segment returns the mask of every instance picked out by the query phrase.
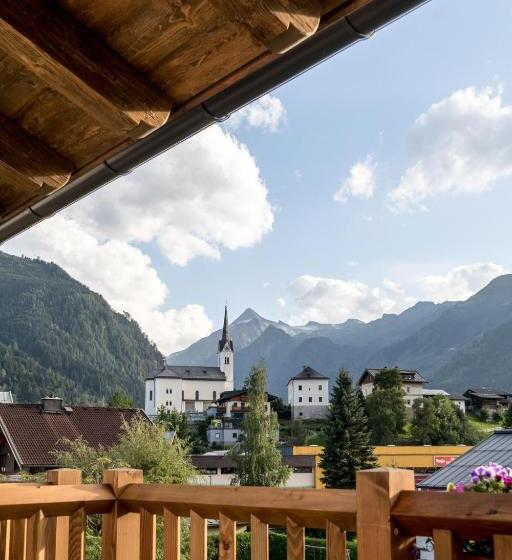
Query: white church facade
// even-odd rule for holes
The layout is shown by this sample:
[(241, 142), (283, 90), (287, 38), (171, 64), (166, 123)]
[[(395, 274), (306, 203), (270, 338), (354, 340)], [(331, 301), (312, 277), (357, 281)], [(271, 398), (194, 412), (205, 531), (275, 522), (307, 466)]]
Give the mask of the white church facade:
[(222, 337), (218, 344), (218, 366), (184, 366), (166, 365), (161, 371), (145, 380), (145, 412), (151, 419), (157, 415), (160, 408), (170, 411), (174, 410), (186, 413), (205, 413), (210, 404), (218, 399), (223, 391), (232, 391), (234, 387), (234, 347), (229, 332), (227, 306), (225, 311)]

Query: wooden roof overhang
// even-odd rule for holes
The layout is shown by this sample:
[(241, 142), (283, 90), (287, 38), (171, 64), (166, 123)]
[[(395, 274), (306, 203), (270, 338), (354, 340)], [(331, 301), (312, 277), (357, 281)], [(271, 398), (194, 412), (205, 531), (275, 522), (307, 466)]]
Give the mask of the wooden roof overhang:
[(227, 117), (230, 113), (405, 13), (426, 0), (22, 0), (0, 0), (0, 243), (214, 122)]

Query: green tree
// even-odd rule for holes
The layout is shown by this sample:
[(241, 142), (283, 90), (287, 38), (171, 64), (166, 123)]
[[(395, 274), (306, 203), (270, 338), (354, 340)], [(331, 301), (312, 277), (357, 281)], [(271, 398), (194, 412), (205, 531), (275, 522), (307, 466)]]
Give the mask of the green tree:
[(372, 443), (383, 445), (394, 444), (403, 433), (406, 422), (406, 412), (404, 400), (404, 392), (402, 388), (402, 382), (400, 371), (396, 368), (389, 369), (385, 368), (375, 376), (373, 392), (367, 397), (366, 402), (368, 412)]
[(169, 411), (162, 405), (158, 410), (156, 422), (164, 425), (166, 431), (174, 431), (179, 438), (183, 441), (188, 441), (191, 436), (190, 428), (186, 414), (175, 410)]
[(351, 377), (345, 369), (341, 369), (338, 375), (333, 389), (325, 431), (326, 442), (320, 464), (323, 470), (322, 482), (329, 488), (354, 488), (356, 472), (362, 469), (372, 468), (376, 466), (376, 459), (370, 441), (370, 436), (367, 417), (358, 393), (353, 387)]
[(304, 425), (304, 421), (300, 420), (292, 420), (290, 424), (290, 443), (297, 446), (301, 445), (305, 445), (305, 442), (308, 435)]
[(279, 429), (277, 414), (267, 408), (267, 373), (264, 365), (260, 364), (252, 367), (246, 385), (248, 392), (248, 406), (249, 410), (242, 424), (242, 431), (239, 444), (230, 452), (237, 467), (236, 483), (247, 486), (280, 486), (286, 482), (290, 474), (290, 469), (282, 463), (281, 455), (276, 445), (276, 439)]
[(125, 409), (134, 408), (134, 403), (133, 399), (123, 392), (117, 391), (111, 394), (111, 396), (108, 402), (108, 406), (111, 407)]
[(505, 412), (503, 420), (503, 426), (506, 428), (512, 428), (512, 405), (510, 405)]

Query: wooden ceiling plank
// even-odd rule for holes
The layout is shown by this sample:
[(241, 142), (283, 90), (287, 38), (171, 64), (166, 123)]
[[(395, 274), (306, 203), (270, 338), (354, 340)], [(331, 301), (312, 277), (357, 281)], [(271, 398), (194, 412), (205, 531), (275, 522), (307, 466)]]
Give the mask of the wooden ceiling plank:
[(8, 169), (12, 178), (17, 177), (16, 184), (24, 180), (28, 191), (34, 191), (42, 188), (46, 194), (61, 187), (68, 182), (74, 167), (71, 163), (4, 116), (0, 121), (0, 127), (2, 131), (0, 138), (0, 168), (5, 174)]
[(311, 35), (318, 29), (323, 8), (320, 0), (261, 0), (257, 2), (253, 0), (211, 0), (219, 10), (223, 12), (225, 16), (248, 27), (256, 38), (271, 52), (285, 52)]
[(100, 41), (66, 12), (54, 5), (45, 5), (44, 10), (38, 0), (1, 0), (0, 5), (0, 47), (55, 90), (64, 96), (106, 128), (131, 133), (135, 130), (142, 135), (166, 122), (171, 110), (172, 100), (107, 46)]

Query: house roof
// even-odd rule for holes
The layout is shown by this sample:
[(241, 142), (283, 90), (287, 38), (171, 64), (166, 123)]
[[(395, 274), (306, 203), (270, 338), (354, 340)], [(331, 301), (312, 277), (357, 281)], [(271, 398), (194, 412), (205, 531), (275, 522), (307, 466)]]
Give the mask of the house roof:
[(483, 399), (501, 399), (512, 396), (512, 393), (495, 389), (496, 388), (481, 387), (477, 388), (469, 388), (465, 391), (464, 396), (470, 397), (474, 396)]
[(225, 381), (226, 379), (225, 374), (221, 371), (219, 367), (213, 366), (185, 366), (167, 365), (159, 372), (147, 379), (164, 378), (171, 378), (189, 380), (212, 380)]
[(305, 366), (300, 373), (289, 380), (288, 385), (291, 381), (296, 380), (321, 379), (327, 380), (331, 379), (329, 377), (322, 374), (317, 371), (309, 366)]
[(427, 389), (423, 388), (423, 397), (436, 396), (444, 396), (451, 400), (462, 401), (469, 401), (469, 399), (462, 395), (450, 394), (446, 391), (442, 389)]
[(118, 0), (72, 1), (2, 0), (2, 16), (0, 20), (0, 121), (2, 125), (0, 149), (0, 242), (27, 228), (215, 122), (346, 47), (370, 36), (374, 31), (421, 4), (426, 0), (333, 0), (233, 2), (163, 2), (159, 0)]
[(20, 467), (56, 467), (56, 461), (52, 451), (59, 449), (59, 441), (63, 438), (75, 439), (81, 436), (88, 443), (94, 447), (102, 446), (108, 449), (118, 442), (121, 427), (124, 421), (129, 422), (136, 417), (146, 418), (145, 414), (139, 409), (121, 409), (102, 407), (96, 407), (76, 406), (59, 413), (42, 412), (41, 406), (37, 404), (10, 404), (0, 403), (0, 430), (4, 435)]
[[(400, 373), (402, 377), (402, 381), (406, 381), (410, 383), (428, 383), (426, 379), (416, 370), (405, 370), (399, 369)], [(389, 368), (366, 368), (360, 377), (358, 383), (360, 385), (366, 377), (369, 382), (375, 379), (375, 376), (382, 371)]]
[[(216, 402), (221, 403), (229, 400), (235, 397), (243, 395), (247, 395), (248, 390), (244, 388), (244, 389), (225, 391), (222, 392)], [(267, 400), (270, 401), (276, 400), (278, 397), (267, 392)]]
[(479, 465), (483, 465), (494, 462), (512, 469), (512, 430), (500, 430), (495, 432), (489, 437), (481, 442), (447, 466), (439, 470), (429, 477), (424, 480), (418, 485), (420, 488), (444, 490), (448, 483), (470, 482), (470, 472)]

